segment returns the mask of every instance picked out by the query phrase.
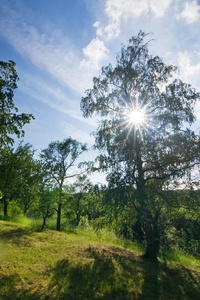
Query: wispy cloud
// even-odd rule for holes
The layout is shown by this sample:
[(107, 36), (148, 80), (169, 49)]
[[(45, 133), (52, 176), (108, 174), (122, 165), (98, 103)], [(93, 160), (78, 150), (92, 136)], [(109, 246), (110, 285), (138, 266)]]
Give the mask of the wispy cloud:
[(133, 18), (138, 18), (142, 16), (144, 18), (147, 14), (151, 13), (153, 17), (162, 17), (172, 2), (174, 0), (159, 0), (161, 1), (153, 0), (107, 0), (105, 6), (105, 13), (108, 18), (108, 24), (102, 27), (101, 27), (99, 23), (94, 23), (97, 28), (97, 36), (104, 36), (106, 40), (114, 39), (114, 38), (118, 37), (121, 31), (121, 24), (123, 21), (127, 21)]
[[(91, 79), (96, 73), (101, 61), (106, 55), (108, 51), (104, 45), (104, 43), (97, 38), (92, 40), (90, 44), (82, 50), (76, 48), (60, 30), (52, 29), (51, 23), (43, 27), (45, 28), (37, 28), (29, 24), (27, 20), (23, 19), (23, 16), (19, 12), (13, 11), (7, 6), (0, 5), (1, 14), (0, 25), (0, 35), (4, 37), (20, 54), (27, 58), (36, 66), (40, 69), (49, 73), (53, 77), (81, 95), (91, 84)], [(87, 71), (87, 77), (85, 75)]]
[[(179, 52), (177, 58), (178, 56), (178, 64), (182, 78), (185, 82), (190, 83), (192, 83), (193, 87), (195, 87), (199, 92), (199, 88), (200, 68), (200, 52), (195, 51), (197, 52), (191, 54), (186, 51), (182, 52)], [(200, 119), (200, 102), (197, 102), (195, 108), (195, 112), (197, 120), (199, 123)], [(200, 124), (200, 122), (198, 126), (197, 124), (198, 127)]]
[(19, 90), (28, 96), (43, 103), (56, 110), (64, 114), (69, 117), (82, 122), (94, 128), (96, 128), (98, 124), (99, 117), (89, 118), (84, 118), (80, 110), (80, 98), (75, 96), (69, 99), (66, 95), (67, 95), (67, 91), (63, 86), (62, 88), (56, 83), (51, 85), (44, 79), (40, 77), (32, 75), (26, 72), (20, 71), (20, 75)]
[[(4, 37), (21, 55), (32, 62), (32, 64), (49, 74), (65, 87), (67, 86), (78, 94), (83, 95), (84, 91), (92, 85), (92, 77), (98, 74), (101, 66), (104, 62), (107, 64), (107, 60), (112, 50), (112, 40), (124, 36), (124, 31), (126, 34), (131, 31), (137, 20), (141, 20), (148, 19), (150, 15), (154, 20), (163, 17), (167, 14), (167, 10), (175, 4), (176, 0), (105, 0), (104, 11), (100, 14), (104, 15), (100, 21), (95, 22), (96, 36), (92, 37), (90, 42), (81, 49), (77, 48), (72, 43), (61, 31), (56, 29), (46, 20), (43, 28), (30, 25), (29, 17), (18, 11), (12, 11), (9, 2), (4, 1), (4, 5), (0, 5), (1, 14), (0, 23), (0, 35)], [(24, 92), (31, 93), (33, 97), (38, 98), (53, 108), (72, 116), (78, 120), (85, 120), (81, 115), (79, 107), (80, 99), (77, 98), (76, 104), (72, 103), (75, 99), (66, 99), (62, 88), (56, 88), (39, 81), (36, 82), (38, 89), (27, 83), (24, 86)], [(185, 1), (182, 8), (177, 11), (177, 16), (189, 23), (199, 20), (200, 7), (196, 0), (191, 2)], [(178, 58), (178, 62), (184, 73), (184, 74), (194, 76), (194, 74), (199, 74), (199, 63), (192, 63), (191, 59), (186, 52), (182, 52)], [(131, 29), (125, 30), (125, 26)], [(90, 120), (86, 119), (89, 125)]]
[(41, 77), (37, 75), (37, 76), (32, 75), (28, 72), (24, 72), (20, 70), (19, 74), (20, 74), (19, 90), (37, 100), (41, 101), (46, 104), (58, 110), (58, 111), (65, 112), (69, 106), (75, 104), (73, 103), (75, 102), (68, 98), (64, 92), (64, 89), (59, 88), (58, 85), (53, 85), (48, 83)]
[(178, 13), (177, 16), (178, 19), (182, 18), (185, 19), (186, 23), (191, 24), (189, 23), (193, 23), (200, 19), (200, 7), (197, 2), (197, 0), (195, 0), (191, 2), (187, 1), (184, 6), (184, 8), (181, 13)]
[[(194, 76), (200, 75), (200, 56), (200, 52), (193, 53), (193, 60), (195, 55), (196, 60), (194, 61), (196, 62), (192, 62), (192, 55), (187, 51), (183, 51), (185, 52), (179, 52), (178, 55), (178, 65), (181, 71), (182, 76), (188, 80), (189, 78), (190, 77), (196, 75)], [(197, 62), (198, 60), (199, 62)]]
[(152, 11), (153, 15), (156, 17), (163, 17), (165, 13), (169, 7), (170, 5), (173, 1), (174, 0), (159, 0), (161, 1), (154, 0), (150, 0), (149, 3), (149, 10)]
[(61, 122), (61, 126), (62, 130), (66, 135), (67, 136), (71, 136), (75, 139), (76, 139), (80, 142), (84, 143), (87, 142), (87, 144), (91, 147), (94, 143), (94, 137), (89, 135), (88, 131), (85, 131), (81, 130), (76, 127), (72, 125), (67, 122)]
[(199, 86), (200, 68), (200, 52), (196, 52), (190, 53), (189, 52), (185, 50), (186, 51), (180, 52), (178, 53), (177, 58), (177, 64), (180, 70), (181, 78), (182, 76), (183, 80), (191, 84), (198, 90), (199, 90)]

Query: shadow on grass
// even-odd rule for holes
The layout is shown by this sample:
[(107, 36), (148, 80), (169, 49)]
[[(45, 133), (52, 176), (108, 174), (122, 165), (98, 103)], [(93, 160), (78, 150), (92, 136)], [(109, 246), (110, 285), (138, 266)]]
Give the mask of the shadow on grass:
[(167, 263), (151, 261), (135, 254), (135, 253), (115, 247), (110, 247), (105, 249), (101, 249), (96, 247), (90, 247), (77, 254), (76, 259), (63, 259), (57, 262), (56, 266), (42, 274), (43, 277), (49, 278), (49, 283), (43, 287), (39, 285), (33, 287), (30, 282), (27, 286), (28, 278), (21, 279), (17, 273), (9, 276), (6, 275), (0, 276), (0, 299), (7, 300), (21, 299), (25, 300), (40, 299), (72, 300), (81, 299), (91, 300), (96, 299), (109, 299), (107, 300), (118, 299), (128, 300), (135, 299), (150, 299), (154, 300), (159, 299), (200, 299), (200, 276), (199, 272), (190, 270), (182, 266), (174, 265), (167, 266)]
[(19, 284), (20, 286), (22, 281), (17, 273), (14, 274), (9, 276), (0, 276), (0, 299), (5, 300), (30, 300), (42, 299), (40, 293), (36, 291), (37, 292), (32, 292), (29, 290), (21, 288), (19, 288)]
[(65, 259), (58, 262), (55, 268), (51, 271), (53, 276), (50, 284), (49, 289), (53, 291), (54, 295), (54, 299), (123, 299), (130, 299), (128, 292), (125, 286), (121, 285), (117, 285), (116, 279), (115, 277), (116, 273), (115, 266), (112, 260), (113, 259), (106, 254), (108, 253), (98, 253), (90, 248), (83, 254), (84, 258), (82, 261), (80, 259), (76, 261), (72, 262), (69, 260)]
[[(200, 299), (200, 272), (191, 270), (187, 268), (171, 262), (152, 261), (144, 258), (136, 253), (114, 246), (90, 246), (84, 250), (80, 250), (76, 255), (73, 253), (72, 258), (59, 260), (54, 267), (39, 275), (46, 280), (43, 287), (35, 282), (31, 284), (28, 278), (21, 278), (17, 273), (9, 275), (2, 274), (0, 265), (0, 295), (0, 299), (4, 300), (25, 299), (44, 299), (69, 300), (84, 299), (88, 300), (99, 299), (121, 299), (125, 300), (138, 299), (150, 299), (154, 300), (161, 299)], [(0, 228), (0, 239), (21, 245), (22, 238), (31, 234), (33, 230), (27, 227), (21, 228), (7, 224), (2, 226), (2, 231)]]
[(3, 228), (3, 230), (0, 230), (0, 240), (2, 240), (8, 242), (13, 243), (17, 245), (21, 245), (21, 239), (25, 237), (25, 236), (29, 236), (35, 231), (33, 228), (27, 227), (24, 228), (13, 226), (13, 229), (11, 229), (12, 225), (6, 224), (6, 227)]
[(200, 299), (200, 276), (198, 273), (177, 265), (171, 268), (164, 263), (152, 261), (120, 248), (112, 247), (108, 249), (88, 248), (82, 255), (82, 260), (73, 261), (66, 259), (58, 261), (56, 267), (51, 271), (52, 279), (49, 288), (52, 294), (53, 299), (127, 299), (192, 299)]

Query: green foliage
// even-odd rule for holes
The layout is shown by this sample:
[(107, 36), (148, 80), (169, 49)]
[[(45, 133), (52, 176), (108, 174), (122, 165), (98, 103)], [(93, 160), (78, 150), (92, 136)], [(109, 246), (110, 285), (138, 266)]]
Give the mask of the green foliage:
[(53, 191), (49, 190), (51, 189), (43, 183), (40, 186), (38, 194), (39, 201), (38, 202), (38, 206), (37, 208), (40, 215), (42, 216), (43, 220), (42, 226), (41, 229), (42, 230), (45, 228), (46, 224), (46, 220), (50, 218), (53, 215), (54, 211), (53, 212), (54, 196)]
[(27, 211), (35, 201), (37, 185), (41, 179), (40, 172), (40, 166), (38, 162), (33, 158), (34, 154), (34, 150), (30, 144), (24, 144), (20, 143), (18, 147), (15, 149), (9, 146), (5, 146), (0, 149), (0, 188), (2, 195), (1, 201), (4, 205), (4, 212), (5, 218), (7, 215), (7, 207), (9, 202), (17, 200), (19, 205), (25, 214)]
[(70, 137), (61, 142), (57, 141), (49, 144), (48, 148), (42, 150), (41, 155), (42, 160), (44, 164), (44, 167), (46, 171), (46, 180), (53, 183), (55, 187), (58, 187), (58, 193), (57, 203), (58, 205), (56, 210), (57, 212), (57, 230), (60, 231), (61, 229), (61, 217), (63, 201), (64, 200), (63, 193), (63, 186), (66, 179), (76, 176), (78, 174), (69, 174), (69, 170), (74, 164), (80, 154), (87, 150), (86, 144), (79, 143), (78, 141), (74, 140)]
[(21, 113), (23, 114), (17, 114), (18, 108), (14, 104), (13, 99), (14, 95), (14, 91), (17, 87), (17, 81), (19, 80), (15, 66), (16, 64), (11, 60), (7, 62), (0, 61), (0, 148), (5, 144), (14, 144), (14, 139), (9, 135), (15, 134), (19, 138), (24, 136), (24, 130), (21, 129), (25, 124), (29, 123), (31, 119), (35, 118), (30, 114)]
[(90, 201), (91, 197), (90, 193), (93, 187), (92, 186), (91, 182), (88, 180), (87, 175), (83, 174), (85, 175), (79, 175), (74, 183), (69, 187), (65, 187), (66, 189), (66, 194), (65, 198), (66, 200), (65, 211), (65, 215), (67, 219), (68, 223), (70, 223), (76, 225), (76, 226), (80, 224), (81, 221), (82, 225), (84, 223), (83, 219), (84, 217), (87, 224), (88, 220), (88, 209), (92, 209)]
[[(174, 79), (177, 71), (176, 66), (166, 65), (158, 56), (152, 57), (148, 51), (148, 42), (145, 43), (146, 34), (140, 31), (137, 36), (130, 39), (127, 47), (123, 46), (117, 57), (115, 68), (110, 65), (102, 68), (101, 76), (93, 78), (93, 87), (87, 91), (81, 101), (81, 107), (84, 117), (89, 117), (96, 113), (107, 119), (102, 120), (95, 134), (95, 147), (103, 153), (98, 158), (101, 170), (109, 171), (107, 178), (110, 188), (130, 189), (135, 188), (138, 196), (132, 198), (132, 207), (137, 211), (146, 239), (147, 248), (146, 257), (156, 258), (159, 250), (160, 237), (168, 221), (166, 210), (167, 204), (163, 195), (163, 191), (174, 179), (181, 178), (191, 173), (194, 166), (199, 165), (200, 138), (188, 127), (195, 121), (194, 106), (200, 95), (190, 85), (183, 82), (179, 79)], [(136, 117), (132, 118), (143, 111), (144, 119), (137, 122)]]
[[(82, 144), (71, 138), (50, 143), (47, 149), (42, 150), (40, 161), (34, 159), (34, 151), (31, 145), (22, 143), (15, 149), (7, 144), (14, 142), (10, 135), (14, 133), (20, 138), (24, 133), (21, 127), (32, 119), (31, 115), (16, 115), (17, 110), (13, 102), (13, 91), (17, 86), (18, 77), (12, 61), (8, 63), (0, 62), (0, 89), (1, 102), (0, 121), (1, 125), (0, 158), (0, 202), (3, 206), (4, 218), (33, 227), (28, 229), (10, 224), (12, 231), (3, 227), (0, 236), (7, 244), (9, 251), (5, 255), (5, 261), (13, 255), (14, 261), (10, 260), (12, 273), (5, 272), (0, 280), (0, 293), (11, 299), (15, 296), (12, 289), (16, 292), (19, 299), (52, 299), (58, 299), (79, 297), (94, 298), (136, 299), (154, 296), (167, 298), (176, 292), (171, 277), (182, 286), (186, 285), (186, 290), (180, 289), (176, 297), (188, 298), (199, 296), (200, 291), (194, 283), (191, 288), (191, 278), (199, 282), (198, 274), (184, 270), (180, 264), (199, 270), (200, 246), (200, 203), (199, 182), (191, 180), (192, 167), (199, 165), (199, 137), (188, 126), (195, 120), (194, 105), (200, 96), (192, 87), (178, 79), (171, 80), (178, 68), (165, 65), (159, 57), (152, 57), (148, 52), (148, 43), (144, 42), (146, 35), (140, 31), (138, 36), (131, 38), (127, 47), (123, 46), (117, 58), (116, 67), (109, 66), (102, 68), (101, 76), (93, 79), (93, 88), (87, 91), (81, 102), (81, 108), (85, 117), (95, 113), (108, 117), (100, 123), (95, 136), (95, 147), (102, 152), (97, 159), (101, 170), (107, 171), (108, 186), (92, 185), (85, 175), (78, 176), (69, 172), (80, 154), (87, 150), (86, 144)], [(145, 121), (138, 123), (130, 119), (130, 114), (137, 108), (145, 110)], [(166, 262), (148, 262), (138, 257), (146, 246), (146, 257), (162, 259)], [(25, 265), (24, 270), (16, 271), (24, 262), (21, 252), (28, 252), (25, 258), (35, 272), (31, 274), (29, 265)], [(189, 177), (187, 190), (177, 190), (178, 185), (185, 176)], [(45, 266), (41, 273), (41, 292), (38, 286), (38, 266), (42, 260)], [(65, 186), (67, 178), (77, 176), (76, 182), (70, 186)], [(55, 223), (58, 230), (62, 230), (69, 234), (48, 232), (49, 228), (55, 228)], [(165, 282), (167, 276), (169, 284), (169, 292), (164, 289), (160, 281)], [(22, 241), (22, 248), (11, 250), (10, 241), (19, 246)], [(125, 248), (139, 253), (133, 258), (134, 254), (113, 246)], [(32, 283), (24, 288), (24, 281), (29, 277)], [(51, 275), (46, 277), (46, 269), (51, 268)], [(152, 267), (153, 280), (147, 270)], [(40, 236), (33, 231), (40, 231), (46, 229)], [(22, 216), (31, 216), (31, 220)], [(115, 235), (123, 238), (117, 240)], [(77, 285), (76, 278), (80, 279)], [(97, 168), (91, 168), (91, 172)]]
[(49, 144), (48, 148), (42, 150), (41, 155), (41, 157), (44, 163), (46, 169), (47, 175), (51, 181), (52, 180), (55, 184), (57, 186), (63, 186), (64, 182), (64, 180), (73, 176), (70, 174), (68, 174), (68, 170), (73, 166), (78, 157), (82, 152), (87, 150), (86, 145), (87, 144), (82, 144), (75, 140), (74, 140), (70, 137), (61, 142), (58, 141), (52, 142)]

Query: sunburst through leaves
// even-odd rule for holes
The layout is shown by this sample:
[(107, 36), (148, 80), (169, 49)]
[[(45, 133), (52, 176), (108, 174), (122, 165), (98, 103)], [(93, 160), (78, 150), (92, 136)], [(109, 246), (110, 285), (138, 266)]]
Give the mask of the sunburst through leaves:
[(142, 134), (142, 130), (148, 130), (151, 126), (151, 121), (153, 116), (151, 115), (149, 107), (144, 102), (144, 101), (139, 99), (139, 93), (135, 92), (130, 94), (130, 98), (129, 102), (128, 102), (123, 99), (122, 100), (123, 102), (121, 106), (119, 103), (116, 104), (118, 107), (116, 118), (120, 117), (121, 121), (118, 125), (117, 127), (120, 128), (128, 129), (127, 140), (132, 130), (134, 130), (134, 134), (136, 134), (136, 132), (139, 132), (142, 139), (143, 140)]

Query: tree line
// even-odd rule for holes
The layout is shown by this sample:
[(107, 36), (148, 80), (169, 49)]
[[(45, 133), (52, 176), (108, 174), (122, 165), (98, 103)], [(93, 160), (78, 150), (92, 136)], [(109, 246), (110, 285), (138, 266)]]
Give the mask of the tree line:
[[(93, 87), (87, 90), (81, 100), (81, 110), (84, 117), (90, 117), (94, 114), (98, 114), (103, 118), (95, 134), (95, 148), (99, 150), (99, 156), (95, 159), (100, 167), (90, 166), (90, 172), (107, 171), (107, 186), (92, 185), (86, 177), (87, 169), (82, 173), (80, 169), (76, 174), (70, 174), (70, 170), (81, 153), (87, 150), (87, 145), (79, 142), (70, 137), (61, 142), (57, 141), (50, 143), (48, 147), (42, 150), (38, 160), (34, 159), (34, 151), (31, 145), (21, 143), (17, 148), (13, 148), (13, 142), (12, 133), (20, 137), (24, 134), (22, 129), (23, 125), (33, 119), (32, 115), (23, 114), (19, 115), (13, 101), (13, 91), (17, 86), (18, 77), (15, 68), (15, 62), (0, 62), (0, 89), (1, 102), (0, 129), (1, 133), (0, 164), (0, 182), (1, 200), (5, 218), (8, 213), (8, 205), (15, 203), (14, 207), (19, 207), (24, 214), (37, 215), (43, 218), (43, 229), (47, 219), (55, 215), (57, 219), (57, 230), (62, 230), (61, 218), (76, 225), (85, 220), (97, 230), (106, 226), (121, 235), (129, 239), (141, 241), (146, 247), (146, 257), (156, 259), (160, 251), (174, 244), (196, 255), (199, 250), (200, 241), (197, 233), (200, 228), (199, 217), (200, 198), (199, 189), (199, 179), (194, 175), (200, 164), (200, 137), (191, 127), (195, 120), (194, 107), (200, 96), (192, 86), (177, 78), (177, 68), (171, 65), (167, 65), (157, 56), (150, 55), (148, 49), (149, 44), (148, 35), (140, 31), (137, 36), (133, 36), (129, 41), (127, 46), (122, 45), (121, 50), (116, 58), (116, 63), (114, 67), (110, 64), (102, 69), (101, 76), (93, 78)], [(67, 177), (76, 177), (76, 182), (72, 186), (67, 185)]]

